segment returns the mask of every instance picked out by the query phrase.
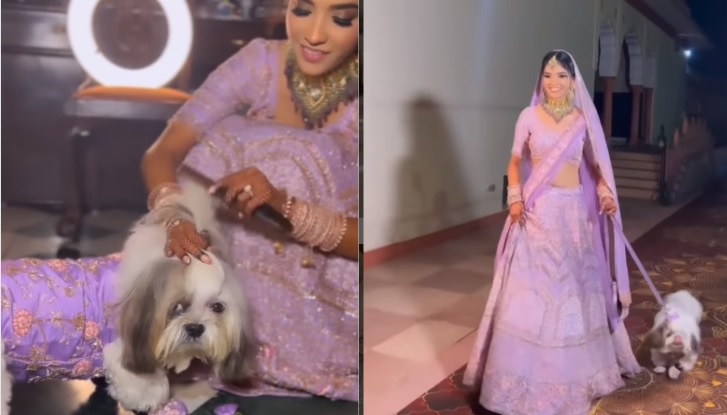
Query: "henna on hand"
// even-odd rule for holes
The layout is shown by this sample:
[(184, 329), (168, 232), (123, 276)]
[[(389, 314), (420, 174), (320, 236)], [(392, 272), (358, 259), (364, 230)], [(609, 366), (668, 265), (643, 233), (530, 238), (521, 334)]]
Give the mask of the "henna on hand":
[(176, 256), (186, 264), (191, 263), (190, 255), (206, 263), (211, 263), (209, 257), (202, 252), (210, 247), (209, 234), (198, 232), (194, 224), (190, 221), (179, 219), (174, 219), (167, 224), (167, 241), (166, 252), (167, 256)]

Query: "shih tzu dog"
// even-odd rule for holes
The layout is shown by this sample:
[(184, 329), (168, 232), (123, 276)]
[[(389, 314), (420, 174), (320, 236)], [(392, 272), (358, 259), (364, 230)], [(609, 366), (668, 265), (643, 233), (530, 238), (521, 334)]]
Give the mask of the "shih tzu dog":
[[(223, 383), (244, 380), (249, 373), (250, 334), (244, 293), (225, 258), (224, 250), (226, 243), (218, 227), (215, 202), (205, 189), (196, 186), (185, 188), (177, 200), (149, 214), (134, 226), (123, 248), (117, 286), (120, 300), (118, 306), (118, 339), (104, 347), (104, 364), (109, 385), (109, 393), (128, 410), (150, 412), (166, 404), (170, 398), (167, 369), (179, 373), (188, 368), (194, 358), (209, 363)], [(208, 265), (194, 258), (188, 266), (175, 257), (170, 258), (165, 255), (167, 235), (165, 225), (167, 219), (181, 216), (194, 222), (198, 231), (208, 233), (213, 251), (205, 251), (212, 263)]]
[(666, 373), (670, 379), (677, 379), (681, 374), (692, 370), (702, 350), (701, 345), (700, 323), (702, 319), (703, 306), (692, 294), (685, 290), (681, 290), (665, 297), (665, 303), (661, 310), (656, 314), (653, 327), (646, 335), (645, 344), (650, 348), (651, 360), (654, 365), (654, 373)]

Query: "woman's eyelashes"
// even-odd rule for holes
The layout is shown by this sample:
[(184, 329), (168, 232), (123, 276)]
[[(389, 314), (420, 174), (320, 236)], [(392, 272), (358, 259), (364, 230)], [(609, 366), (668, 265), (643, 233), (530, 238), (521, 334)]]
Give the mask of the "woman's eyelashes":
[(300, 17), (305, 17), (311, 14), (311, 11), (309, 10), (304, 9), (298, 6), (297, 6), (292, 9), (292, 12), (295, 16)]
[(355, 17), (348, 18), (334, 17), (333, 18), (334, 23), (342, 27), (348, 27), (352, 26), (353, 21)]
[[(347, 18), (335, 16), (331, 18), (335, 24), (342, 27), (348, 27), (352, 26), (353, 20), (357, 17), (347, 17)], [(299, 7), (301, 6), (297, 6), (292, 9), (293, 16), (294, 15), (297, 17), (306, 17), (311, 15), (312, 11)]]

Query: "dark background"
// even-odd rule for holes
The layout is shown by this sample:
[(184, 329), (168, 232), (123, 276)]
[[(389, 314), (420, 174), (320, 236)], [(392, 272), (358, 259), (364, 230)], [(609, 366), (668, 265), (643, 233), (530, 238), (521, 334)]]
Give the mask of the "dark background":
[(714, 48), (710, 50), (695, 51), (690, 60), (690, 68), (704, 76), (723, 79), (727, 79), (727, 0), (688, 0), (688, 4), (691, 10), (692, 18), (696, 21), (713, 43)]

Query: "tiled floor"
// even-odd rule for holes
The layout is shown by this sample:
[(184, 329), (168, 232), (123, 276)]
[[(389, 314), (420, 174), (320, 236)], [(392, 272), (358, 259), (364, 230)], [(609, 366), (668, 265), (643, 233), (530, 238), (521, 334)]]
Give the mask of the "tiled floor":
[[(702, 350), (693, 370), (674, 380), (653, 372), (648, 350), (641, 348), (643, 337), (651, 325), (658, 308), (651, 290), (634, 266), (630, 266), (632, 301), (629, 316), (624, 322), (637, 358), (645, 369), (633, 378), (626, 379), (623, 387), (594, 402), (590, 415), (645, 414), (654, 415), (727, 415), (727, 305), (727, 254), (727, 194), (725, 184), (708, 190), (704, 196), (651, 229), (633, 244), (658, 291), (663, 294), (685, 289), (694, 293), (705, 308), (700, 325)], [(400, 415), (494, 415), (477, 403), (477, 391), (463, 385), (462, 379), (465, 369), (464, 365), (396, 413)]]
[[(392, 415), (466, 363), (491, 285), (494, 254), (501, 227), (498, 225), (431, 249), (366, 270), (364, 278), (364, 415)], [(685, 202), (677, 206), (660, 207), (648, 202), (625, 200), (622, 207), (626, 235), (633, 241), (680, 208)]]
[[(15, 386), (11, 415), (132, 415), (123, 410), (104, 393), (93, 394), (97, 387), (89, 381), (75, 381), (69, 382), (52, 381), (39, 383)], [(63, 240), (55, 234), (55, 225), (58, 219), (58, 215), (33, 209), (4, 206), (0, 212), (2, 223), (2, 260), (28, 257), (41, 258), (53, 258)], [(121, 249), (128, 230), (133, 223), (140, 217), (140, 213), (123, 211), (107, 211), (89, 215), (85, 223), (83, 236), (79, 245), (82, 256), (101, 256), (116, 252)], [(214, 392), (205, 382), (176, 387), (173, 395), (186, 403), (190, 411), (194, 409), (214, 395)]]

